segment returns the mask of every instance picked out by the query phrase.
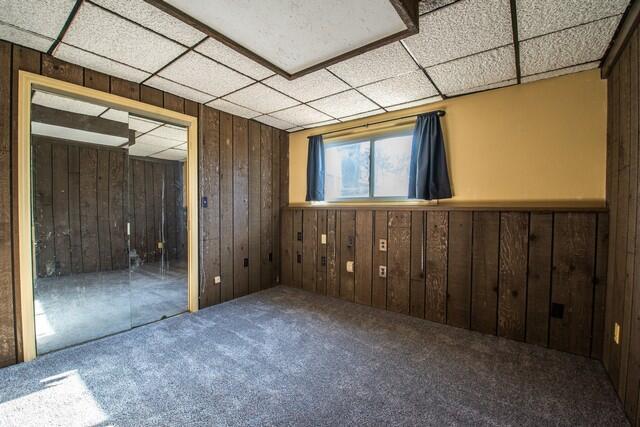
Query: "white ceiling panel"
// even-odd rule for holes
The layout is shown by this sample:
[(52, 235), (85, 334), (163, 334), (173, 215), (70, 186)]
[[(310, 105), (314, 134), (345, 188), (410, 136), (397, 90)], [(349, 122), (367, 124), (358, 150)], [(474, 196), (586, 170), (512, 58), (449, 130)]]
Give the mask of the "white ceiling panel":
[(164, 123), (145, 118), (134, 116), (129, 116), (129, 128), (138, 132), (145, 133), (150, 131), (158, 127), (163, 125)]
[(469, 89), (465, 89), (458, 91), (452, 92), (448, 95), (452, 96), (468, 94), (500, 88), (515, 85), (517, 84), (517, 79), (509, 79), (511, 80), (502, 81), (480, 86), (473, 87)]
[(165, 0), (170, 4), (238, 43), (289, 73), (293, 73), (404, 30), (406, 26), (389, 0), (333, 0), (311, 1), (289, 0), (234, 1), (224, 0)]
[(619, 23), (621, 16), (617, 16), (531, 39), (520, 43), (521, 67), (523, 76), (531, 75), (566, 67), (598, 60), (602, 58)]
[(431, 67), (427, 71), (437, 87), (446, 95), (468, 91), (478, 87), (516, 78), (514, 51), (513, 46), (508, 46), (497, 49)]
[(51, 39), (56, 39), (63, 27), (76, 1), (74, 0), (0, 0), (0, 22), (11, 24), (23, 30), (45, 36)]
[(378, 106), (362, 95), (355, 90), (349, 90), (351, 91), (344, 92), (314, 101), (308, 104), (313, 107), (333, 117), (340, 118), (378, 109)]
[(220, 96), (251, 84), (253, 80), (211, 60), (202, 55), (195, 52), (189, 52), (158, 73), (160, 76), (214, 96)]
[(178, 161), (182, 161), (186, 160), (187, 156), (187, 152), (183, 150), (175, 149), (170, 149), (151, 155), (150, 157), (167, 160)]
[(241, 54), (220, 42), (209, 37), (207, 40), (197, 46), (195, 50), (242, 73), (255, 79), (260, 80), (270, 76), (274, 74), (274, 72)]
[(304, 129), (303, 127), (296, 127), (288, 129), (287, 128), (287, 132), (296, 132), (301, 130), (305, 130)]
[(113, 76), (139, 83), (150, 76), (149, 73), (136, 69), (120, 63), (68, 45), (61, 43), (57, 47), (53, 55), (54, 56), (65, 61), (83, 66)]
[(40, 35), (23, 30), (11, 25), (0, 22), (0, 39), (9, 41), (16, 44), (44, 52), (48, 51), (55, 40)]
[(255, 84), (226, 96), (225, 99), (239, 105), (264, 113), (268, 113), (297, 105), (299, 102), (268, 87), (260, 83)]
[(371, 116), (384, 113), (386, 111), (382, 109), (377, 109), (370, 111), (366, 112), (357, 114), (351, 116), (343, 117), (339, 120), (342, 122), (354, 120)]
[(185, 51), (184, 47), (168, 39), (121, 18), (114, 14), (84, 1), (63, 39), (66, 43), (148, 72), (155, 72)]
[(162, 149), (166, 149), (174, 147), (183, 143), (182, 141), (177, 141), (173, 139), (168, 139), (148, 133), (136, 138), (136, 144), (141, 143), (154, 146), (158, 148), (158, 151)]
[(187, 46), (191, 46), (205, 38), (205, 34), (155, 7), (143, 0), (93, 0), (93, 2), (102, 6), (141, 25)]
[(403, 41), (419, 63), (424, 67), (428, 67), (458, 58), (513, 43), (512, 27), (509, 0), (462, 0), (449, 6), (424, 15), (420, 19), (420, 33), (408, 38)]
[(316, 110), (306, 105), (298, 105), (298, 106), (272, 113), (271, 115), (276, 118), (298, 125), (306, 125), (311, 123), (315, 123), (332, 120), (332, 118), (323, 113)]
[(422, 15), (431, 12), (435, 10), (453, 3), (458, 0), (421, 0), (419, 3), (419, 14)]
[(31, 122), (31, 133), (35, 135), (39, 135), (87, 143), (114, 146), (119, 146), (129, 141), (128, 138), (76, 129), (36, 122)]
[(331, 120), (325, 121), (311, 124), (305, 125), (304, 128), (308, 129), (313, 128), (334, 124), (340, 123), (340, 121), (333, 119)]
[(38, 105), (64, 111), (91, 116), (97, 117), (108, 109), (107, 107), (84, 101), (39, 90), (36, 90), (32, 98), (32, 103)]
[(442, 101), (443, 97), (438, 96), (428, 98), (419, 100), (400, 104), (391, 106), (385, 108), (390, 111), (395, 111), (415, 107), (432, 103)]
[(351, 85), (355, 87), (407, 73), (419, 68), (399, 42), (395, 42), (346, 60), (333, 65), (328, 68), (339, 77)]
[(524, 77), (521, 79), (523, 83), (526, 83), (549, 78), (556, 77), (568, 74), (575, 73), (592, 69), (598, 68), (600, 62), (598, 61), (588, 63), (579, 65), (560, 69), (547, 72)]
[(628, 0), (518, 0), (517, 5), (518, 29), (520, 40), (524, 40), (600, 19), (623, 13), (630, 1)]
[(146, 135), (153, 136), (157, 136), (163, 138), (170, 139), (176, 141), (174, 145), (187, 142), (188, 138), (188, 133), (187, 129), (183, 127), (166, 124), (162, 126), (154, 129)]
[(232, 103), (221, 98), (215, 100), (208, 103), (207, 105), (216, 109), (222, 111), (235, 115), (246, 118), (253, 118), (262, 114), (255, 111)]
[(317, 71), (292, 80), (288, 80), (278, 74), (265, 80), (265, 84), (286, 94), (302, 102), (306, 102), (350, 89), (351, 87), (333, 75), (325, 69), (322, 69)]
[(109, 108), (106, 112), (102, 113), (100, 117), (111, 120), (116, 121), (123, 123), (129, 123), (129, 113), (125, 111), (117, 110), (118, 109)]
[(145, 157), (163, 150), (163, 149), (153, 145), (136, 142), (134, 145), (128, 147), (129, 155), (136, 156)]
[(156, 75), (145, 82), (145, 85), (147, 85), (166, 92), (200, 103), (204, 103), (212, 98), (212, 95), (207, 94), (183, 85), (166, 79)]
[(437, 95), (437, 91), (423, 72), (421, 70), (358, 88), (363, 94), (377, 103), (384, 107), (429, 97)]
[(185, 152), (188, 148), (188, 144), (186, 143), (177, 146), (172, 148), (180, 150), (185, 150)]
[(291, 123), (278, 119), (268, 115), (262, 115), (253, 119), (264, 124), (283, 130), (289, 129), (295, 127), (295, 125)]

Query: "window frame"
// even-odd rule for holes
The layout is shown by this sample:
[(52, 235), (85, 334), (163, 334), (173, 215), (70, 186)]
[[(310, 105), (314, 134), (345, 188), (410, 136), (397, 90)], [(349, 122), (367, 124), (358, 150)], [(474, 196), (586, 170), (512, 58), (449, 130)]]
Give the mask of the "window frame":
[[(332, 199), (326, 199), (325, 202), (330, 203), (361, 203), (384, 202), (414, 202), (415, 200), (408, 198), (408, 194), (405, 196), (374, 196), (375, 182), (375, 142), (379, 140), (402, 136), (412, 137), (413, 127), (404, 127), (401, 129), (396, 129), (389, 131), (373, 134), (367, 137), (355, 136), (342, 139), (343, 138), (324, 143), (325, 159), (327, 147), (345, 146), (369, 142), (370, 146), (369, 161), (369, 191), (367, 197), (340, 197)], [(325, 181), (327, 171), (325, 166)]]

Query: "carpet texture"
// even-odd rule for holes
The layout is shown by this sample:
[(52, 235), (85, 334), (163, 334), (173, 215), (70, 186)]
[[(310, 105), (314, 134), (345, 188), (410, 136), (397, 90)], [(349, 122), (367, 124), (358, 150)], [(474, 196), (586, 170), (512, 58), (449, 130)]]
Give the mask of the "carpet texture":
[(628, 425), (621, 407), (600, 363), (594, 360), (446, 326), (288, 288), (278, 287), (191, 314), (185, 314), (86, 344), (42, 356), (35, 361), (0, 369), (0, 426), (85, 425), (473, 425)]

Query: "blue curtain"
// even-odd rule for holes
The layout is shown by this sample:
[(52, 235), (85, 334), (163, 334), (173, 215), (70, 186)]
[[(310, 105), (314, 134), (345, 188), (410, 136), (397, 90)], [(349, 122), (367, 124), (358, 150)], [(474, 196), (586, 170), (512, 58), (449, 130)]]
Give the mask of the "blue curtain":
[(309, 137), (308, 150), (307, 175), (307, 186), (306, 201), (320, 201), (324, 200), (325, 158), (323, 136), (319, 135)]
[(408, 198), (428, 200), (452, 198), (442, 131), (439, 118), (436, 112), (418, 115), (413, 135), (411, 157), (409, 172), (409, 185)]

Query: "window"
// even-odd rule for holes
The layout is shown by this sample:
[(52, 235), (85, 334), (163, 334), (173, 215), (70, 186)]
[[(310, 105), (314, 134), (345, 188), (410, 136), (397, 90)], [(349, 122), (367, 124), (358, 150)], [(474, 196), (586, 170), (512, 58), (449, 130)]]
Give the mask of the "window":
[(387, 134), (356, 140), (330, 142), (325, 144), (325, 198), (329, 201), (335, 201), (377, 199), (406, 199), (408, 191), (410, 157), (411, 153), (412, 134), (410, 130), (406, 130), (400, 133)]

